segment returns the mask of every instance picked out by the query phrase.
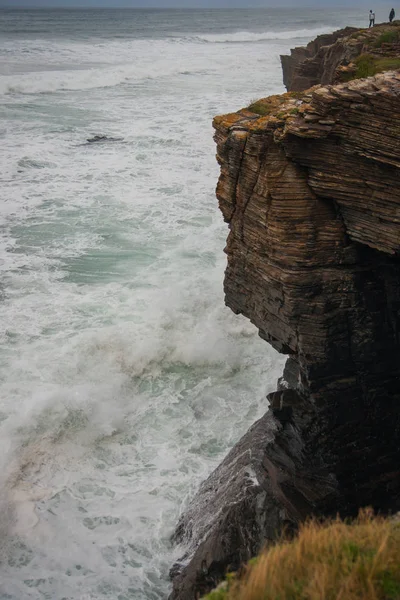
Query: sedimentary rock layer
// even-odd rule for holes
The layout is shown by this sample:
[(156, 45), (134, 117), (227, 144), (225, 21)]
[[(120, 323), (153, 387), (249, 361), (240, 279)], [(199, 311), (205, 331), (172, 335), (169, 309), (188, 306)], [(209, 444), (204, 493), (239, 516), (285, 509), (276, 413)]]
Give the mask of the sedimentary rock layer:
[(328, 501), (332, 503), (337, 494), (337, 486), (335, 478), (325, 467), (317, 456), (310, 462), (301, 431), (311, 423), (314, 413), (313, 408), (292, 389), (285, 389), (270, 395), (271, 410), (254, 425), (236, 445), (221, 464), (203, 484), (180, 521), (173, 542), (184, 544), (185, 552), (180, 561), (172, 568), (173, 590), (170, 599), (189, 600), (200, 597), (215, 586), (227, 571), (235, 571), (256, 554), (267, 544), (276, 540), (284, 528), (287, 534), (296, 529), (298, 523), (312, 513), (316, 504)]
[(266, 98), (241, 111), (214, 119), (217, 159), (222, 169), (217, 188), (218, 203), (230, 229), (226, 249), (228, 264), (225, 275), (226, 303), (233, 311), (247, 316), (273, 348), (290, 356), (279, 390), (269, 396), (271, 411), (251, 429), (199, 491), (177, 529), (176, 540), (186, 543), (184, 563), (175, 570), (173, 600), (190, 600), (213, 586), (227, 569), (235, 569), (287, 527), (292, 528), (309, 514), (355, 514), (359, 507), (369, 505), (383, 512), (400, 510), (400, 187), (400, 73), (392, 72), (335, 86), (318, 86), (306, 92)]
[[(398, 61), (392, 59), (400, 58), (400, 22), (396, 21), (392, 23), (384, 23), (372, 28), (361, 30), (349, 27), (337, 31), (331, 34), (320, 35), (305, 47), (297, 47), (291, 50), (291, 55), (281, 55), (281, 61), (283, 72), (283, 81), (288, 91), (304, 91), (317, 84), (334, 84), (353, 78), (356, 73), (357, 68), (353, 61), (363, 57), (369, 57), (373, 73), (361, 73), (362, 77), (393, 68)], [(391, 68), (388, 64), (388, 58), (393, 63)], [(381, 58), (387, 59), (382, 63)]]
[(233, 311), (248, 316), (271, 346), (290, 356), (280, 390), (270, 396), (271, 412), (254, 426), (202, 488), (178, 527), (177, 539), (189, 545), (185, 565), (175, 572), (173, 599), (188, 600), (209, 588), (228, 568), (236, 568), (288, 525), (293, 526), (308, 514), (354, 514), (360, 506), (371, 505), (381, 511), (400, 510), (400, 188), (400, 74), (394, 72), (335, 86), (318, 86), (303, 94), (287, 94), (258, 101), (252, 108), (214, 119), (217, 156), (222, 170), (216, 191), (220, 207), (229, 228), (225, 282), (226, 303)]
[(371, 477), (371, 472), (382, 470), (386, 484), (398, 490), (398, 472), (394, 459), (398, 452), (399, 412), (395, 407), (400, 399), (399, 373), (400, 357), (400, 190), (398, 186), (400, 159), (400, 74), (387, 73), (367, 80), (359, 80), (337, 86), (320, 87), (300, 98), (287, 97), (277, 112), (258, 119), (244, 111), (215, 119), (216, 137), (221, 173), (217, 191), (221, 209), (230, 228), (227, 246), (228, 264), (225, 279), (226, 302), (235, 312), (247, 315), (260, 330), (260, 335), (281, 352), (292, 355), (299, 364), (299, 380), (296, 389), (316, 406), (315, 435), (307, 431), (307, 445), (316, 453), (322, 452), (324, 461), (332, 466), (338, 480), (343, 504), (348, 507), (368, 503), (381, 506), (393, 500)]
[(296, 91), (305, 90), (319, 83), (329, 84), (333, 83), (337, 67), (344, 62), (350, 62), (354, 57), (359, 55), (363, 44), (354, 39), (354, 43), (346, 43), (343, 39), (360, 30), (348, 27), (329, 34), (320, 35), (306, 46), (293, 48), (290, 55), (281, 55), (281, 61), (283, 73), (283, 82), (288, 91)]

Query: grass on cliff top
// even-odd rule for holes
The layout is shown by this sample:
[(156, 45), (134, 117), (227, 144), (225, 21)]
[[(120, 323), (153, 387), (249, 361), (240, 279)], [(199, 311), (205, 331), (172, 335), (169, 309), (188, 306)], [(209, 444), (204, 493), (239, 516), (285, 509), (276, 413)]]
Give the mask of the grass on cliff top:
[(279, 109), (280, 105), (284, 104), (289, 99), (300, 99), (304, 97), (304, 92), (286, 92), (288, 93), (277, 95), (273, 95), (268, 97), (255, 100), (252, 101), (246, 109), (258, 115), (263, 116), (267, 116), (271, 114), (275, 114)]
[(363, 54), (355, 59), (356, 70), (354, 78), (364, 78), (373, 76), (384, 71), (395, 70), (400, 68), (400, 57), (377, 57), (370, 54)]
[(289, 542), (282, 542), (274, 546), (249, 563), (241, 575), (230, 575), (225, 583), (207, 596), (206, 600), (400, 600), (400, 524), (380, 518), (373, 518), (370, 512), (366, 511), (352, 524), (347, 524), (339, 520), (321, 525), (315, 522), (311, 522), (301, 527), (298, 537)]
[(373, 45), (377, 48), (381, 48), (383, 44), (395, 44), (400, 42), (400, 28), (394, 28), (396, 29), (389, 30), (382, 33), (375, 41)]
[(266, 116), (270, 114), (271, 112), (271, 105), (264, 101), (264, 103), (261, 99), (260, 101), (256, 101), (251, 103), (247, 108), (250, 111), (261, 116)]

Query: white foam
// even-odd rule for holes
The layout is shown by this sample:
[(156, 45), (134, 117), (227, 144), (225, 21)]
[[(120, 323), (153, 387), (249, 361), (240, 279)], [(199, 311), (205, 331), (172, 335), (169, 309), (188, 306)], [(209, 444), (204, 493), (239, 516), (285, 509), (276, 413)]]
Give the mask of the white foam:
[[(330, 32), (332, 28), (321, 26), (316, 28), (258, 32), (245, 31), (222, 34), (194, 34), (183, 37), (174, 37), (164, 40), (138, 40), (110, 41), (106, 43), (74, 43), (66, 44), (62, 40), (58, 43), (51, 40), (39, 40), (6, 42), (0, 64), (0, 94), (33, 94), (112, 87), (124, 83), (136, 83), (147, 79), (170, 78), (178, 74), (200, 74), (208, 71), (214, 67), (214, 61), (221, 62), (221, 57), (215, 54), (214, 49), (205, 49), (204, 42), (215, 44), (236, 44), (311, 39), (320, 34)], [(182, 45), (187, 49), (182, 53)], [(15, 61), (16, 57), (24, 60)]]
[(279, 40), (294, 40), (305, 39), (310, 40), (321, 34), (327, 33), (331, 33), (332, 29), (329, 27), (321, 26), (321, 27), (306, 29), (306, 28), (281, 31), (267, 31), (258, 33), (246, 31), (234, 32), (236, 33), (198, 35), (196, 39), (211, 43), (249, 43)]
[[(227, 234), (213, 192), (218, 173), (210, 119), (217, 113), (248, 103), (252, 97), (279, 91), (282, 86), (278, 54), (287, 47), (281, 42), (268, 49), (268, 77), (257, 45), (247, 45), (238, 61), (238, 49), (231, 43), (222, 53), (219, 46), (183, 40), (179, 42), (126, 42), (124, 63), (118, 63), (124, 44), (115, 42), (90, 50), (90, 44), (71, 45), (70, 54), (83, 68), (9, 74), (2, 80), (18, 87), (1, 98), (5, 117), (0, 159), (4, 165), (0, 222), (0, 360), (4, 374), (0, 384), (0, 490), (0, 537), (7, 560), (2, 572), (0, 594), (15, 599), (63, 598), (114, 598), (127, 593), (136, 600), (166, 596), (169, 587), (167, 572), (175, 556), (167, 541), (183, 503), (243, 432), (265, 409), (265, 393), (274, 386), (283, 362), (258, 337), (256, 328), (224, 307), (222, 283), (226, 259), (222, 252)], [(103, 134), (124, 138), (123, 142), (84, 145), (88, 136)], [(37, 51), (34, 61), (58, 49), (56, 41)], [(68, 48), (65, 43), (55, 61), (68, 63)], [(101, 65), (85, 68), (97, 51)], [(19, 46), (13, 61), (22, 60)]]
[(42, 94), (63, 91), (80, 90), (113, 87), (123, 83), (136, 82), (143, 80), (170, 76), (180, 70), (175, 66), (163, 63), (156, 65), (141, 64), (135, 65), (118, 65), (111, 67), (84, 69), (46, 71), (41, 73), (32, 73), (13, 75), (4, 75), (0, 77), (0, 94)]

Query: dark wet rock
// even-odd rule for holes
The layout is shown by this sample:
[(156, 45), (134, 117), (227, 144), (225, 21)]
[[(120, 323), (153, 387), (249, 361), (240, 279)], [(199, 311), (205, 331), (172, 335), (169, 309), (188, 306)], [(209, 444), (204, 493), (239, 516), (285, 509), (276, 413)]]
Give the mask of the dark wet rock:
[(278, 391), (280, 391), (291, 388), (295, 390), (299, 382), (300, 372), (300, 368), (298, 362), (294, 358), (290, 357), (286, 361), (282, 377), (279, 378), (278, 383)]
[(87, 139), (88, 144), (89, 143), (100, 143), (107, 142), (122, 141), (123, 139), (124, 138), (113, 137), (109, 137), (105, 135), (96, 135), (92, 137)]
[(287, 533), (295, 530), (299, 522), (312, 512), (320, 501), (331, 502), (336, 493), (336, 483), (334, 477), (325, 470), (318, 457), (311, 463), (306, 454), (301, 429), (311, 422), (314, 411), (313, 407), (292, 389), (270, 394), (271, 410), (254, 424), (202, 486), (180, 521), (174, 536), (174, 542), (183, 544), (186, 550), (180, 562), (171, 569), (170, 575), (173, 580), (173, 591), (169, 600), (187, 600), (199, 597), (214, 587), (225, 573), (234, 570), (255, 555), (269, 542), (275, 541), (284, 528)]
[(174, 590), (170, 599), (193, 598), (213, 587), (227, 569), (238, 568), (241, 562), (249, 558), (256, 552), (266, 535), (273, 536), (273, 530), (267, 532), (267, 524), (264, 516), (265, 504), (269, 504), (268, 509), (273, 510), (271, 501), (259, 481), (264, 479), (262, 462), (265, 448), (273, 439), (277, 426), (272, 416), (268, 414), (257, 422), (231, 451), (222, 463), (202, 485), (198, 493), (179, 522), (173, 542), (184, 544), (186, 550), (179, 564), (175, 565), (170, 573), (174, 580)]

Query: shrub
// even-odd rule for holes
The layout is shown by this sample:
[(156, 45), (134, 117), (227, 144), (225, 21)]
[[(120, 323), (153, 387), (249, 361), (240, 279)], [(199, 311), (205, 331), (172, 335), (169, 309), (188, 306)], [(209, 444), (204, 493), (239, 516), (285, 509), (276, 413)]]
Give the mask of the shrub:
[(374, 47), (378, 48), (382, 47), (383, 44), (391, 44), (396, 43), (400, 41), (400, 32), (397, 28), (393, 30), (387, 31), (383, 33), (376, 39), (374, 43)]
[(355, 78), (364, 78), (369, 77), (375, 75), (376, 71), (375, 72), (374, 64), (376, 59), (371, 55), (367, 54), (363, 54), (355, 59), (356, 68)]
[(363, 54), (355, 59), (356, 70), (354, 78), (362, 78), (369, 77), (381, 72), (398, 69), (400, 68), (400, 57), (385, 57), (381, 58), (368, 54)]
[(366, 511), (351, 525), (339, 520), (320, 525), (314, 520), (301, 527), (299, 534), (294, 540), (279, 543), (260, 555), (257, 561), (244, 569), (244, 574), (228, 581), (215, 592), (206, 597), (210, 600), (386, 600), (400, 600), (400, 524), (380, 518), (373, 518), (370, 512)]

